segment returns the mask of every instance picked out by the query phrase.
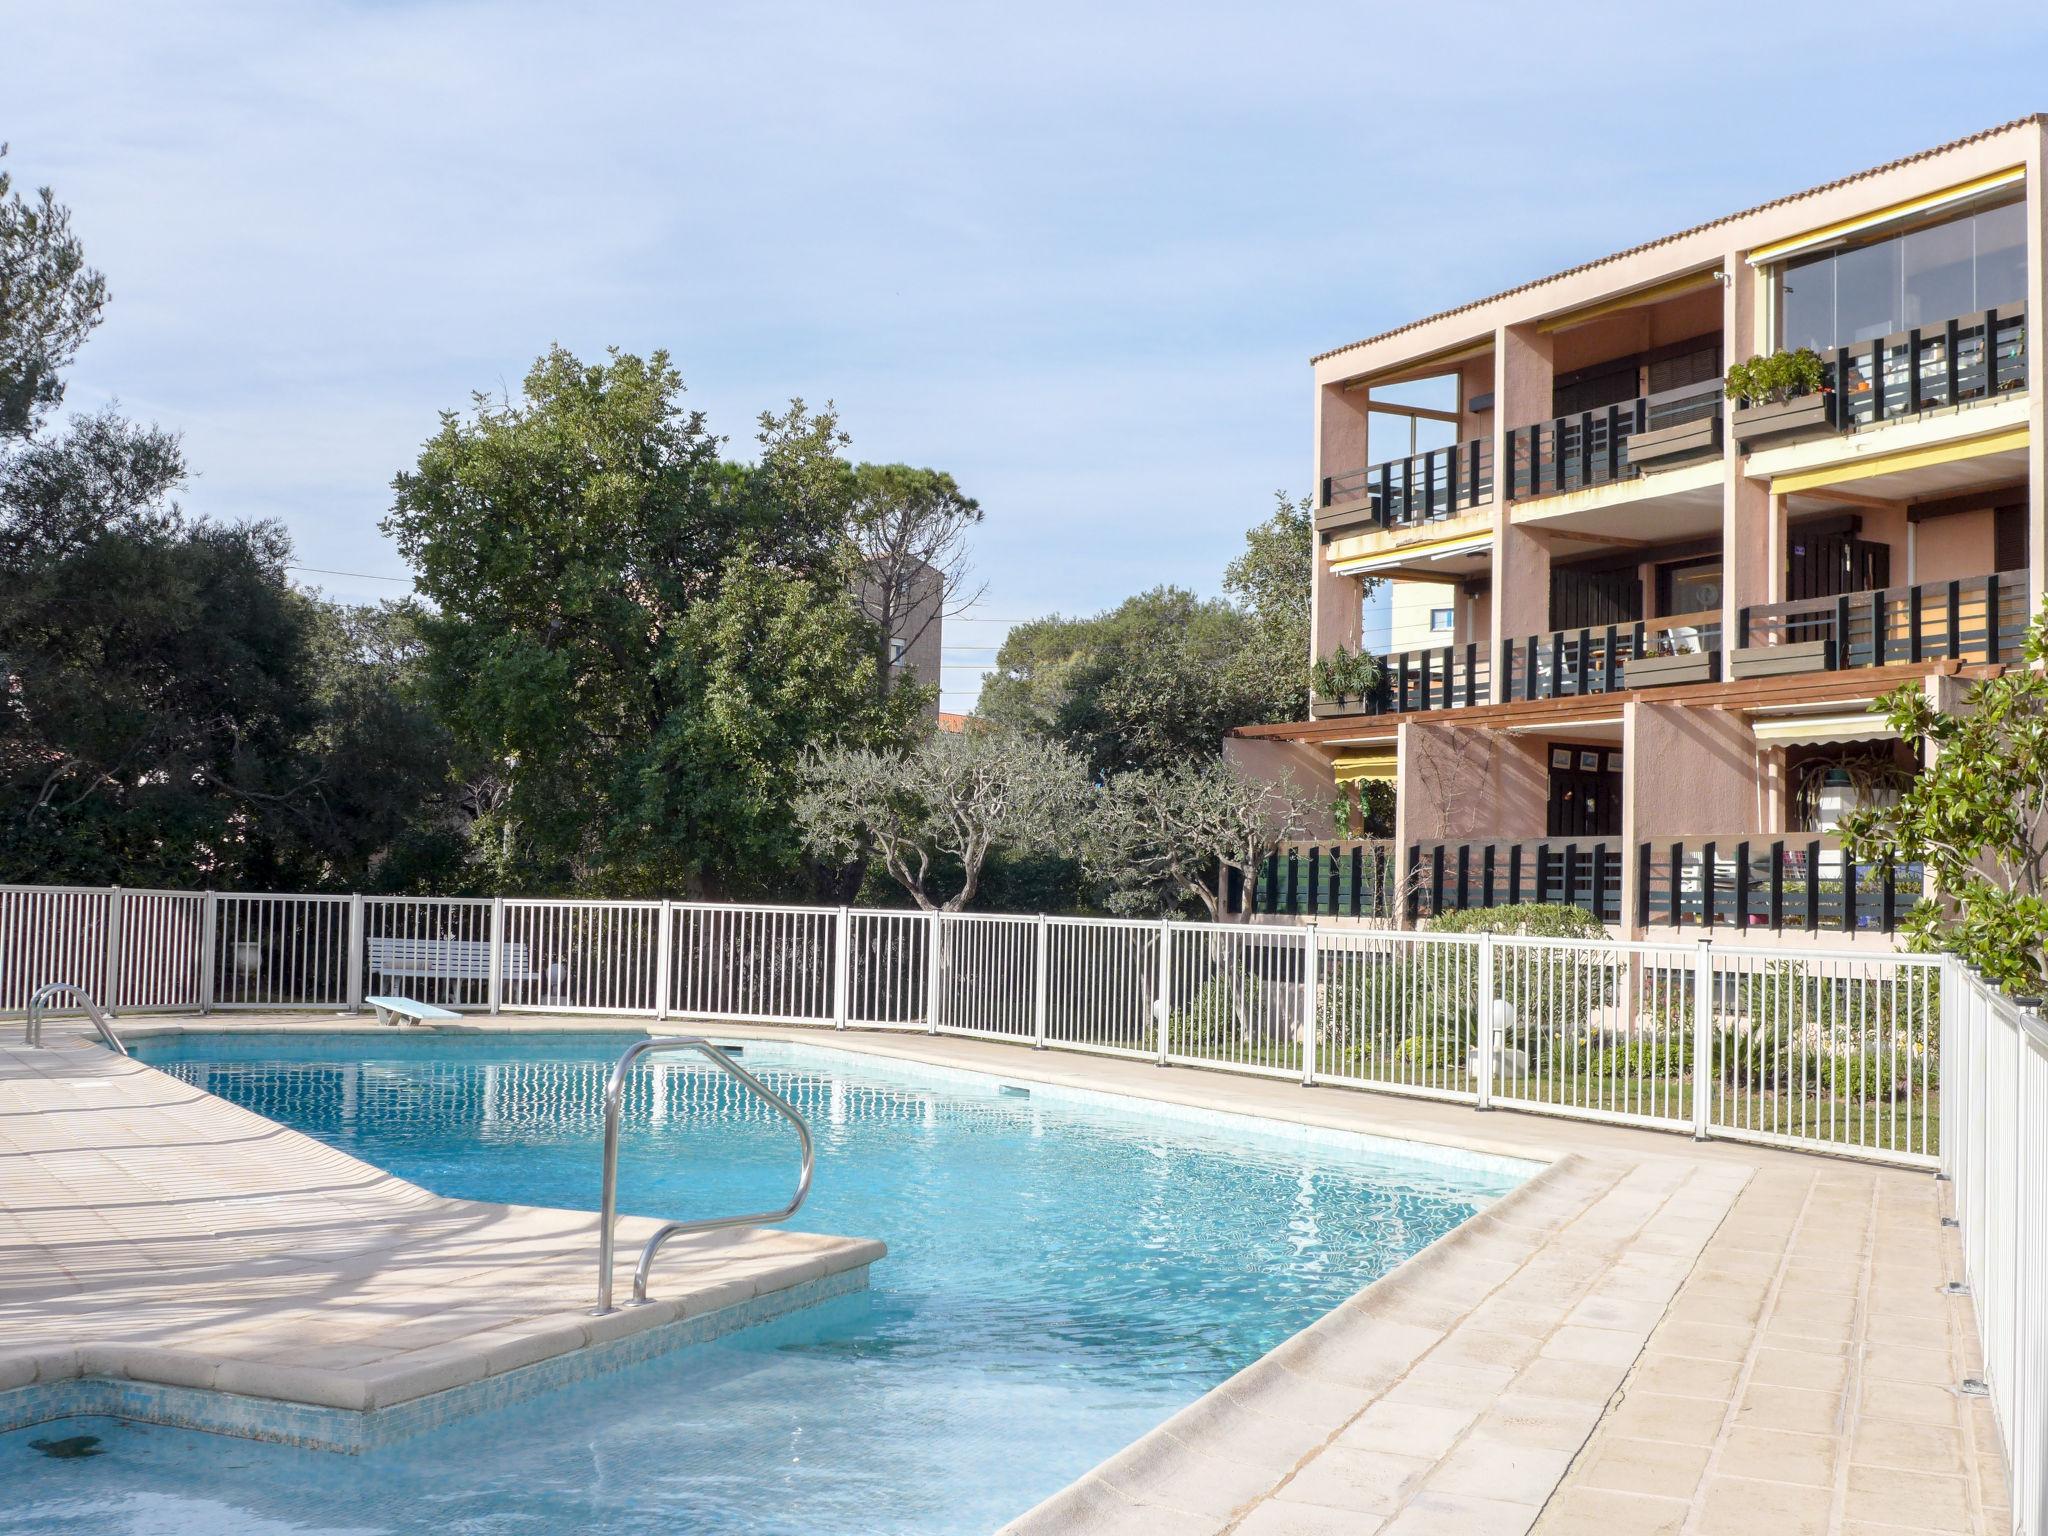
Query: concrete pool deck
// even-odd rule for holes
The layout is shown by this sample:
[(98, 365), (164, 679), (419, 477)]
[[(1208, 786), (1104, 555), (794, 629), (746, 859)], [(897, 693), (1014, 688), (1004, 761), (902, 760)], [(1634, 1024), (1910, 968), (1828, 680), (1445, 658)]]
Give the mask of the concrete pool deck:
[[(390, 1412), (432, 1398), (442, 1412), (460, 1406), (447, 1395), (498, 1378), (471, 1408), (508, 1400), (509, 1376), (531, 1370), (561, 1380), (565, 1356), (591, 1367), (693, 1342), (861, 1284), (881, 1242), (758, 1228), (678, 1237), (656, 1261), (650, 1303), (594, 1318), (598, 1221), (592, 1213), (444, 1199), (52, 1024), (45, 1049), (0, 1045), (0, 1429), (109, 1403), (166, 1421), (346, 1450), (422, 1426), (423, 1414)], [(630, 1295), (631, 1266), (656, 1222), (628, 1217), (619, 1223), (619, 1294)], [(227, 1395), (308, 1410), (279, 1414)]]
[[(1797, 1153), (1467, 1107), (959, 1038), (674, 1022), (653, 1031), (783, 1040), (871, 1055), (1538, 1160), (1551, 1165), (1522, 1188), (1014, 1523), (1015, 1531), (1194, 1533), (1649, 1532), (1794, 1536), (1801, 1532), (2009, 1531), (2003, 1465), (1987, 1403), (1956, 1389), (1979, 1369), (1969, 1299), (1943, 1293), (1959, 1262), (1931, 1175)], [(0, 1219), (0, 1374), (18, 1326), (84, 1305), (75, 1283), (48, 1307), (13, 1286), (16, 1228)], [(360, 1020), (298, 1016), (123, 1021), (124, 1032), (376, 1029)], [(97, 1225), (122, 1194), (116, 1171), (93, 1164), (92, 1178), (56, 1196), (83, 1241), (120, 1243)], [(592, 1218), (556, 1212), (573, 1230), (535, 1235), (536, 1257), (558, 1241), (570, 1289), (591, 1281)], [(464, 1028), (639, 1030), (639, 1022), (526, 1016), (466, 1022)], [(452, 1206), (252, 1115), (265, 1138), (283, 1135), (417, 1200)], [(213, 1160), (199, 1200), (217, 1213), (244, 1209)], [(15, 1062), (40, 1053), (0, 1048), (0, 1095), (18, 1093)], [(36, 1138), (94, 1160), (92, 1137), (44, 1130)], [(19, 1126), (23, 1097), (0, 1107), (0, 1127)], [(352, 1311), (348, 1289), (312, 1304)], [(0, 1173), (13, 1221), (21, 1206)]]

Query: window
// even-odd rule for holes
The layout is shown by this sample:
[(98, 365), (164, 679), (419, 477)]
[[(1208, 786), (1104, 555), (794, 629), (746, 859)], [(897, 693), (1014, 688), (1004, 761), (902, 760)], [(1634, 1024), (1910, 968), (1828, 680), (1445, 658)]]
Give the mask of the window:
[(891, 637), (889, 641), (889, 661), (891, 666), (896, 666), (901, 664), (907, 649), (907, 643), (902, 637)]
[(1450, 633), (1454, 627), (1454, 609), (1447, 607), (1431, 609), (1429, 627), (1432, 633)]
[(1722, 568), (1719, 560), (1669, 568), (1665, 573), (1668, 584), (1665, 612), (1672, 615), (1682, 615), (1713, 612), (1720, 609), (1722, 602)]
[(1787, 350), (1810, 346), (1819, 352), (1994, 308), (2018, 304), (2025, 296), (2024, 203), (2013, 203), (1785, 264), (1779, 275), (1780, 338)]

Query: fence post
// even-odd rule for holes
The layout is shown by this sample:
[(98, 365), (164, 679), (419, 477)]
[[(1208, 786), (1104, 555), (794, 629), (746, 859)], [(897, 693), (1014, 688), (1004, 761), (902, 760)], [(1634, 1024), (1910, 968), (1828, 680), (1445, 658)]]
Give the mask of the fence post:
[(204, 894), (202, 908), (199, 947), (199, 1001), (201, 1014), (210, 1014), (213, 1006), (216, 971), (216, 951), (218, 939), (218, 894), (209, 889)]
[(1936, 1149), (1939, 1181), (1952, 1183), (1954, 1178), (1953, 1117), (1956, 1107), (1952, 1082), (1955, 1064), (1959, 1063), (1958, 1044), (1961, 1032), (1956, 1020), (1961, 994), (1957, 958), (1945, 954), (1940, 961), (1939, 1016), (1935, 1045), (1937, 1069), (1940, 1073), (1936, 1096), (1939, 1124), (1939, 1141)]
[(927, 988), (927, 1033), (933, 1035), (938, 1033), (941, 1014), (940, 996), (942, 983), (942, 912), (935, 907), (931, 914), (928, 942)]
[(493, 1015), (500, 1014), (503, 998), (504, 966), (504, 926), (505, 908), (503, 897), (493, 897), (491, 904), (489, 942), (488, 1012)]
[(1169, 919), (1163, 917), (1159, 922), (1158, 970), (1155, 993), (1154, 1010), (1156, 1029), (1156, 1064), (1164, 1068), (1168, 1063), (1170, 1044), (1169, 1036), (1172, 934)]
[(116, 1013), (121, 959), (121, 933), (123, 913), (123, 891), (117, 884), (109, 889), (103, 955), (103, 1006), (110, 1017)]
[(364, 989), (364, 969), (366, 962), (366, 941), (363, 896), (359, 893), (352, 893), (349, 899), (348, 936), (347, 952), (349, 968), (347, 988), (348, 1010), (351, 1014), (360, 1014)]
[(836, 1029), (844, 1030), (848, 1025), (850, 973), (850, 908), (842, 904), (837, 910), (834, 927), (833, 1024)]
[(1711, 1016), (1712, 982), (1712, 941), (1697, 940), (1693, 984), (1693, 1023), (1692, 1073), (1693, 1079), (1693, 1134), (1695, 1140), (1703, 1141), (1709, 1138), (1711, 1123), (1711, 1099), (1714, 1080), (1712, 1053), (1713, 1038)]
[(1312, 917), (1305, 925), (1304, 934), (1303, 1017), (1302, 1038), (1302, 1084), (1306, 1087), (1314, 1086), (1319, 1020), (1318, 933), (1316, 921)]
[(656, 953), (658, 970), (654, 992), (655, 1014), (658, 1021), (666, 1021), (670, 1013), (673, 963), (674, 921), (674, 906), (670, 899), (662, 899), (659, 912), (660, 929), (657, 940)]
[(1049, 972), (1049, 925), (1045, 915), (1041, 913), (1036, 916), (1035, 970), (1034, 987), (1034, 1049), (1046, 1050), (1049, 1006), (1048, 986)]
[(1477, 994), (1477, 1038), (1476, 1061), (1478, 1074), (1475, 1108), (1481, 1111), (1490, 1110), (1496, 1068), (1494, 1034), (1495, 963), (1494, 934), (1483, 931), (1479, 936)]

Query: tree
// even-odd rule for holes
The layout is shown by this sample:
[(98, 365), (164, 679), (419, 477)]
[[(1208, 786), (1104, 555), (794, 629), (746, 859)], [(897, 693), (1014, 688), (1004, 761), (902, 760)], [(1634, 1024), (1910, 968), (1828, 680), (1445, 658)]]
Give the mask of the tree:
[(447, 767), (429, 718), (401, 701), (394, 676), (371, 655), (380, 619), (293, 591), (285, 574), (290, 545), (276, 523), (218, 524), (186, 517), (174, 500), (187, 471), (176, 435), (103, 411), (70, 420), (57, 435), (40, 435), (42, 417), (62, 399), (62, 370), (100, 317), (106, 291), (47, 189), (34, 205), (10, 198), (0, 176), (0, 555), (0, 878), (185, 885), (206, 881), (319, 887), (361, 881), (413, 833), (415, 812), (439, 795)]
[(300, 594), (314, 724), (300, 746), (315, 767), (304, 793), (291, 802), (297, 858), (314, 884), (392, 892), (455, 893), (481, 885), (470, 857), (469, 827), (477, 815), (471, 784), (478, 775), (477, 765), (462, 763), (455, 743), (427, 696), (419, 610), (412, 602), (354, 606)]
[(103, 276), (85, 264), (82, 244), (71, 229), (69, 210), (55, 201), (50, 188), (40, 188), (33, 201), (11, 192), (10, 174), (0, 168), (0, 438), (29, 436), (63, 397), (62, 372), (101, 319), (108, 294)]
[(1279, 497), (1274, 515), (1248, 532), (1246, 549), (1229, 567), (1223, 584), (1236, 601), (1200, 598), (1180, 588), (1158, 587), (1091, 618), (1050, 617), (1012, 628), (999, 651), (996, 667), (984, 681), (976, 713), (984, 718), (1060, 741), (1086, 756), (1096, 775), (1162, 768), (1181, 760), (1216, 756), (1225, 730), (1251, 723), (1305, 718), (1308, 698), (1309, 598), (1312, 584), (1313, 522), (1309, 506)]
[[(976, 501), (962, 494), (951, 474), (903, 465), (859, 464), (850, 471), (846, 528), (861, 569), (856, 590), (863, 611), (875, 623), (884, 644), (897, 639), (908, 653), (934, 625), (970, 606), (982, 593), (979, 587), (971, 589), (966, 536), (985, 516)], [(879, 685), (886, 691), (894, 682), (890, 656), (883, 654)]]
[(1283, 492), (1276, 492), (1274, 515), (1247, 531), (1245, 551), (1230, 563), (1224, 574), (1224, 589), (1250, 618), (1255, 645), (1244, 660), (1247, 669), (1257, 681), (1253, 689), (1273, 702), (1272, 720), (1307, 719), (1315, 540), (1312, 503), (1307, 497), (1291, 502)]
[(1085, 757), (1093, 774), (1100, 776), (1217, 754), (1223, 730), (1269, 716), (1277, 705), (1242, 659), (1254, 641), (1250, 622), (1234, 605), (1164, 586), (1134, 597), (1094, 618), (1049, 617), (1012, 628), (999, 650), (996, 668), (984, 682), (975, 714), (989, 721), (1057, 741)]
[[(289, 549), (275, 525), (216, 526), (149, 511), (144, 515), (11, 558), (0, 604), (0, 654), (6, 657), (6, 723), (0, 738), (0, 793), (8, 810), (0, 834), (0, 868), (12, 879), (58, 877), (99, 882), (182, 884), (218, 871), (276, 871), (283, 804), (307, 786), (296, 743), (313, 725), (303, 628), (281, 568)], [(0, 508), (0, 541), (19, 551), (18, 521)]]
[(1893, 804), (1854, 812), (1842, 824), (1845, 851), (1857, 862), (1924, 862), (1933, 896), (1915, 905), (1904, 924), (1919, 949), (1946, 949), (2010, 992), (2039, 993), (2048, 982), (2048, 673), (2048, 614), (2029, 628), (2020, 666), (1970, 685), (1959, 711), (1939, 710), (1921, 685), (1907, 685), (1875, 701), (1901, 739), (1930, 762)]
[(1108, 906), (1120, 912), (1168, 912), (1197, 904), (1213, 922), (1222, 916), (1219, 885), (1231, 870), (1248, 884), (1279, 844), (1326, 829), (1328, 813), (1288, 785), (1248, 776), (1219, 757), (1184, 760), (1159, 770), (1126, 772), (1110, 779), (1078, 833), (1085, 869), (1109, 891)]
[(419, 619), (431, 695), (465, 754), (501, 767), (502, 788), (479, 819), (479, 843), (509, 885), (575, 880), (610, 892), (781, 888), (795, 877), (801, 849), (789, 810), (802, 748), (818, 740), (880, 745), (901, 739), (926, 698), (919, 690), (880, 691), (876, 631), (853, 603), (837, 421), (794, 402), (786, 415), (763, 417), (755, 465), (726, 464), (702, 414), (681, 408), (682, 382), (663, 353), (585, 364), (558, 347), (536, 362), (517, 401), (478, 397), (466, 418), (448, 412), (412, 471), (399, 475), (386, 523), (435, 610)]
[[(1011, 731), (981, 729), (958, 733), (931, 731), (907, 749), (896, 751), (847, 746), (811, 750), (803, 764), (804, 786), (794, 805), (807, 847), (824, 859), (843, 860), (870, 851), (922, 910), (960, 911), (974, 898), (989, 853), (998, 847), (1020, 854), (1057, 849), (1087, 802), (1088, 782), (1081, 762), (1060, 746)], [(959, 888), (941, 900), (935, 886), (943, 871), (958, 870)]]

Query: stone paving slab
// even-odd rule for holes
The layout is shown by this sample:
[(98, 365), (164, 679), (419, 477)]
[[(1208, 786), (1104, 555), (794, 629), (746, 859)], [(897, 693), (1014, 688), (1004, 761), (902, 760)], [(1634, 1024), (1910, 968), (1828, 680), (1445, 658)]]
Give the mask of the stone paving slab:
[[(1941, 1293), (1961, 1264), (1931, 1175), (1753, 1146), (1419, 1100), (1026, 1048), (970, 1038), (672, 1022), (665, 1028), (798, 1043), (1425, 1142), (1548, 1162), (1542, 1174), (1017, 1523), (1015, 1529), (1374, 1536), (1375, 1532), (1647, 1532), (1899, 1536), (1909, 1531), (2009, 1532), (2005, 1471), (1988, 1405), (1955, 1389), (1981, 1368), (1969, 1299)], [(618, 1031), (623, 1021), (523, 1016), (462, 1027)], [(348, 1021), (251, 1018), (243, 1028), (331, 1029)]]
[[(0, 1392), (88, 1377), (151, 1383), (367, 1413), (859, 1270), (886, 1252), (877, 1241), (766, 1229), (688, 1235), (669, 1242), (656, 1266), (651, 1303), (594, 1318), (598, 1218), (589, 1213), (441, 1198), (332, 1148), (52, 1026), (45, 1049), (0, 1045)], [(654, 1221), (627, 1217), (619, 1223), (622, 1287)]]

